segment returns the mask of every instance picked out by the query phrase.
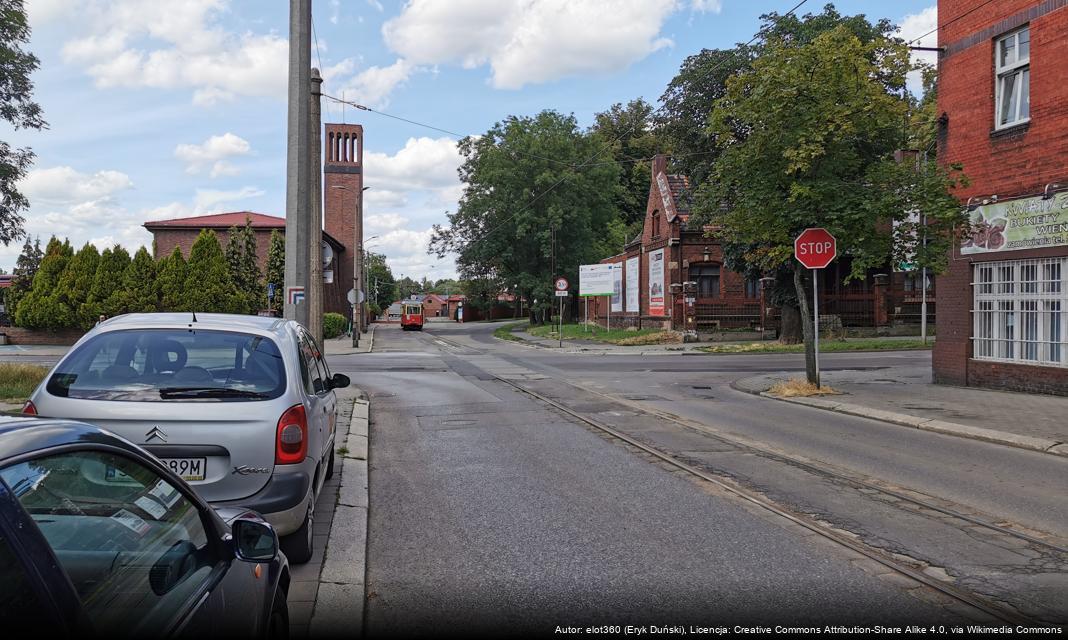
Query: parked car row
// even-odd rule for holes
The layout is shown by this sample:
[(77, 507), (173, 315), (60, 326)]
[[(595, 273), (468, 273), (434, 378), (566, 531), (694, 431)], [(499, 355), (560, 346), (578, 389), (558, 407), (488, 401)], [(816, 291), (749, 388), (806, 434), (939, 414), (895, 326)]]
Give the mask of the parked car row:
[(124, 315), (98, 324), (60, 360), (26, 404), (25, 417), (0, 422), (0, 620), (15, 623), (44, 615), (58, 632), (118, 635), (189, 635), (222, 633), (228, 623), (236, 635), (283, 635), (287, 627), (288, 562), (305, 563), (313, 556), (314, 505), (325, 480), (333, 474), (336, 427), (336, 389), (350, 384), (346, 376), (331, 373), (315, 340), (298, 323), (274, 318), (214, 314), (171, 313)]

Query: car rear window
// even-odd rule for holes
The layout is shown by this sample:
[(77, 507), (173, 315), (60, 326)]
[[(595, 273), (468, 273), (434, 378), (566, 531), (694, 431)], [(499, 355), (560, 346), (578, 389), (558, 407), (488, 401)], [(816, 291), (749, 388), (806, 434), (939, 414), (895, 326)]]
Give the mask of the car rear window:
[(143, 330), (131, 329), (107, 332), (93, 337), (60, 363), (49, 378), (46, 389), (53, 396), (99, 400), (142, 401), (251, 401), (278, 398), (286, 389), (285, 365), (278, 347), (271, 338), (236, 332), (183, 329)]

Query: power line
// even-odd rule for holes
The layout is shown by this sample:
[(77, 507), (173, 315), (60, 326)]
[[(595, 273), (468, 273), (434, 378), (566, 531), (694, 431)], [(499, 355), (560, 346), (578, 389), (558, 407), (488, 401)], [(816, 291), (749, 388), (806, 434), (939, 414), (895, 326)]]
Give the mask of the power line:
[(992, 3), (995, 0), (986, 0), (978, 5), (973, 7), (952, 19), (940, 25), (916, 38), (905, 43), (907, 45), (917, 42), (923, 38), (960, 20), (974, 12)]

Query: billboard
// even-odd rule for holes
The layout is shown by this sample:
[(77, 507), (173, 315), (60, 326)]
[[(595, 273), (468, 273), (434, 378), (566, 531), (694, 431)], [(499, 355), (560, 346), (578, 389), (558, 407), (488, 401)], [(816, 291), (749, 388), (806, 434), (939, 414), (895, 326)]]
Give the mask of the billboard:
[(971, 214), (972, 234), (961, 242), (961, 254), (967, 255), (1068, 245), (1068, 192), (1059, 192), (1049, 198), (1037, 197), (985, 204), (975, 209)]
[(664, 263), (665, 255), (665, 249), (659, 249), (648, 254), (649, 258), (648, 271), (649, 316), (666, 316), (664, 273), (665, 269)]
[(611, 299), (611, 312), (622, 312), (623, 308), (623, 273), (622, 264), (616, 264), (612, 270), (613, 286), (613, 291)]
[(591, 265), (579, 265), (579, 296), (612, 296), (614, 292), (613, 282), (614, 272), (619, 270), (620, 265), (606, 264), (595, 264)]
[(626, 260), (626, 272), (625, 279), (626, 283), (625, 308), (626, 312), (640, 312), (639, 281), (640, 258), (636, 256)]

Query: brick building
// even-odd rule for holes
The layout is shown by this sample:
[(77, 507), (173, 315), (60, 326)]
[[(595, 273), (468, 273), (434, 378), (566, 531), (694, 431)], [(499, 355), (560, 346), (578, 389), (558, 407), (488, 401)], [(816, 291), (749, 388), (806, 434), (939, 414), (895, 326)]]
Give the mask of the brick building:
[(1068, 0), (1001, 0), (976, 8), (973, 0), (939, 0), (939, 58), (940, 162), (961, 164), (971, 183), (960, 194), (970, 213), (975, 233), (954, 249), (947, 274), (939, 278), (940, 300), (933, 371), (935, 381), (952, 384), (1068, 394), (1068, 121)]
[[(624, 247), (624, 251), (601, 262), (621, 264), (617, 290), (611, 305), (611, 326), (696, 330), (701, 334), (724, 329), (772, 329), (777, 326), (778, 310), (764, 305), (760, 280), (746, 278), (725, 268), (721, 241), (706, 236), (706, 230), (689, 226), (691, 182), (684, 176), (667, 174), (667, 156), (659, 155), (653, 159), (649, 194), (643, 230)], [(826, 327), (837, 327), (863, 332), (913, 332), (918, 324), (921, 292), (916, 274), (894, 273), (889, 269), (871, 270), (865, 279), (843, 282), (849, 272), (848, 257), (841, 257), (820, 273), (821, 324)], [(589, 316), (604, 325), (608, 319), (609, 304), (606, 297), (590, 298)], [(929, 317), (934, 308), (933, 283), (928, 283)], [(686, 295), (682, 283), (694, 282), (695, 292)]]

